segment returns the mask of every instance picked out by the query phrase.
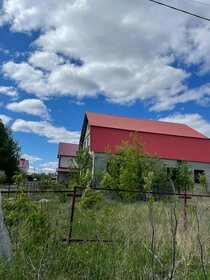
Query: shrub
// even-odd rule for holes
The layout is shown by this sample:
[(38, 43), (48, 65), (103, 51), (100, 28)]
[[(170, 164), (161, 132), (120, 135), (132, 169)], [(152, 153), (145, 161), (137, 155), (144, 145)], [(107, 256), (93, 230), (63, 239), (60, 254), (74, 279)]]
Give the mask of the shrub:
[[(118, 154), (113, 154), (108, 146), (106, 150), (108, 157), (106, 164), (107, 166), (107, 171), (102, 179), (101, 186), (106, 187), (117, 189), (140, 190), (144, 191), (144, 185), (146, 184), (145, 179), (150, 172), (154, 172), (153, 173), (151, 184), (151, 191), (164, 191), (168, 190), (170, 186), (167, 176), (166, 167), (159, 158), (158, 160), (155, 155), (151, 156), (150, 154), (146, 152), (144, 144), (141, 139), (139, 141), (137, 133), (133, 134), (131, 132), (131, 136), (133, 140), (133, 144), (127, 141), (122, 141), (122, 145), (116, 147)], [(119, 195), (127, 200), (134, 200), (140, 195), (137, 193), (123, 193)]]
[(97, 191), (93, 191), (90, 187), (87, 187), (84, 192), (82, 196), (80, 203), (79, 201), (79, 206), (82, 208), (93, 208), (100, 202), (104, 200), (104, 196)]
[[(3, 209), (5, 218), (5, 222), (10, 232), (12, 238), (13, 244), (17, 247), (20, 241), (20, 235), (30, 236), (30, 237), (24, 245), (27, 250), (33, 245), (39, 245), (45, 243), (49, 237), (51, 233), (50, 224), (49, 224), (47, 215), (42, 211), (41, 207), (31, 202), (29, 198), (25, 192), (21, 192), (16, 194), (16, 201), (10, 201), (7, 199), (3, 199)], [(21, 191), (21, 188), (18, 190)]]

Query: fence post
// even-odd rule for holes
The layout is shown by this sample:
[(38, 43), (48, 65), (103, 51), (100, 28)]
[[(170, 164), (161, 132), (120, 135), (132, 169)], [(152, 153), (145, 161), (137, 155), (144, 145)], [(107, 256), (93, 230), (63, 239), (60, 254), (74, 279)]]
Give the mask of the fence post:
[(187, 205), (186, 190), (185, 188), (184, 191), (184, 228), (186, 232), (187, 228), (187, 214), (186, 209)]
[(8, 199), (10, 195), (10, 184), (9, 182), (8, 189)]
[(69, 233), (68, 242), (69, 243), (71, 242), (72, 230), (73, 226), (74, 210), (75, 206), (76, 192), (77, 191), (76, 186), (74, 186), (74, 190), (72, 200), (71, 214), (70, 219)]
[(179, 196), (179, 198), (183, 198), (184, 200), (184, 229), (186, 232), (187, 228), (187, 199), (191, 199), (191, 197), (189, 196), (187, 196), (187, 192), (186, 189), (184, 189), (184, 193), (183, 194)]

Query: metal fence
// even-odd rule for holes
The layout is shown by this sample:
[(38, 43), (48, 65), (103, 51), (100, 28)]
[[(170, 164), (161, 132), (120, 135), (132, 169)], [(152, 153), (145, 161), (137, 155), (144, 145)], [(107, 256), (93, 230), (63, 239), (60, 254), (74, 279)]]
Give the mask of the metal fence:
[[(210, 198), (210, 194), (202, 194), (188, 193), (186, 190), (182, 193), (156, 192), (148, 192), (136, 190), (101, 188), (92, 188), (93, 191), (103, 194), (104, 200), (100, 202), (96, 203), (94, 207), (85, 209), (81, 207), (83, 188), (75, 186), (73, 190), (42, 190), (29, 188), (24, 190), (30, 197), (31, 201), (35, 203), (40, 203), (41, 207), (47, 212), (53, 225), (54, 231), (60, 232), (59, 238), (62, 238), (65, 242), (73, 247), (76, 242), (87, 247), (89, 242), (108, 247), (114, 251), (116, 247), (123, 248), (128, 245), (133, 250), (138, 247), (137, 253), (144, 249), (151, 257), (151, 261), (150, 265), (154, 266), (154, 262), (158, 263), (158, 266), (164, 267), (164, 257), (170, 259), (170, 275), (172, 275), (178, 262), (195, 263), (196, 269), (203, 270), (204, 279), (207, 279), (207, 271), (210, 266)], [(15, 190), (5, 190), (1, 192), (5, 197), (14, 200), (18, 192)], [(134, 200), (129, 202), (121, 198), (127, 194), (136, 196)]]
[[(206, 216), (206, 225), (210, 226), (209, 222), (210, 214), (210, 199), (209, 201), (210, 195), (208, 194), (198, 194), (188, 193), (185, 189), (183, 193), (157, 192), (149, 192), (137, 190), (117, 189), (103, 188), (99, 188), (93, 187), (92, 190), (99, 191), (105, 193), (124, 193), (139, 194), (143, 195), (140, 200), (136, 203), (131, 203), (128, 205), (133, 206), (133, 211), (135, 212), (138, 207), (142, 208), (144, 212), (145, 211), (151, 211), (147, 197), (147, 195), (152, 195), (155, 199), (153, 212), (157, 210), (157, 208), (162, 208), (162, 213), (166, 213), (167, 211), (171, 211), (171, 206), (175, 207), (180, 221), (180, 229), (185, 232), (192, 226), (193, 222), (192, 216), (194, 216), (194, 220), (199, 219), (197, 222), (201, 221), (202, 225), (204, 223), (203, 220)], [(78, 222), (76, 221), (74, 222), (75, 217), (75, 213), (76, 197), (81, 197), (81, 193), (82, 187), (74, 187), (74, 191), (71, 193), (72, 199), (71, 211), (70, 220), (70, 226), (69, 231), (68, 242), (82, 242), (87, 241), (91, 242), (95, 241), (106, 242), (112, 242), (117, 240), (99, 238), (94, 239), (84, 238), (75, 237), (78, 231)], [(113, 203), (123, 205), (123, 202), (115, 197), (113, 197)], [(76, 219), (79, 219), (81, 213), (76, 215)], [(82, 211), (77, 207), (78, 212)], [(73, 223), (75, 228), (73, 233)], [(129, 214), (130, 218), (132, 215), (130, 212)], [(157, 213), (153, 213), (155, 217)], [(141, 219), (138, 223), (141, 224)], [(133, 216), (136, 217), (134, 213), (133, 212)], [(125, 203), (126, 206), (128, 203)], [(95, 210), (91, 210), (92, 212)]]

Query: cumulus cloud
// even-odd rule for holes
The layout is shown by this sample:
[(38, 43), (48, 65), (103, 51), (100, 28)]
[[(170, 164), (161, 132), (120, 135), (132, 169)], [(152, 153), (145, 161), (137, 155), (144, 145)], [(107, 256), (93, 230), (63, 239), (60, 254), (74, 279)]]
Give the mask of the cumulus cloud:
[(30, 62), (33, 66), (43, 68), (41, 69), (50, 70), (48, 71), (55, 69), (58, 65), (63, 63), (64, 61), (63, 57), (59, 56), (52, 52), (45, 52), (37, 51), (31, 55), (29, 59), (29, 64)]
[(12, 62), (14, 61), (9, 61), (9, 62), (3, 65), (2, 68), (3, 72), (4, 72), (6, 77), (10, 77), (18, 83), (19, 87), (29, 93), (37, 93), (38, 98), (40, 96), (45, 95), (45, 91), (46, 92), (50, 93), (50, 89), (46, 83), (44, 74), (41, 70), (33, 68), (32, 66), (25, 62), (23, 62), (19, 64)]
[[(173, 109), (177, 103), (185, 103), (192, 100), (198, 102), (199, 98), (194, 94), (193, 100), (186, 82), (190, 74), (185, 70), (186, 66), (197, 65), (201, 74), (210, 70), (210, 60), (209, 43), (207, 39), (210, 35), (210, 29), (209, 24), (195, 18), (182, 14), (147, 1), (133, 0), (132, 4), (126, 0), (117, 1), (105, 0), (100, 1), (90, 0), (65, 0), (61, 1), (51, 0), (39, 1), (11, 0), (4, 0), (3, 5), (4, 16), (13, 31), (28, 32), (42, 29), (40, 35), (33, 44), (35, 50), (27, 60), (17, 63), (10, 61), (3, 64), (2, 69), (6, 77), (14, 80), (22, 90), (34, 94), (41, 99), (45, 99), (51, 96), (72, 96), (80, 100), (84, 97), (95, 97), (100, 94), (104, 96), (108, 102), (123, 104), (133, 104), (137, 99), (150, 105), (150, 110), (160, 111)], [(181, 7), (205, 16), (208, 12), (204, 5), (198, 5), (184, 1)], [(180, 1), (174, 0), (173, 3), (179, 7)], [(202, 98), (205, 102), (207, 94), (203, 92)]]
[(190, 89), (186, 89), (183, 94), (175, 95), (169, 95), (166, 99), (164, 95), (159, 99), (159, 102), (155, 103), (150, 109), (150, 110), (157, 111), (170, 110), (174, 109), (175, 105), (178, 104), (182, 104), (186, 103), (190, 101), (193, 101), (202, 106), (208, 106), (210, 102), (210, 83), (208, 83), (198, 88)]
[(177, 114), (169, 115), (170, 116), (163, 118), (158, 119), (161, 121), (163, 121), (172, 122), (185, 124), (191, 127), (201, 133), (208, 137), (210, 137), (210, 123), (206, 120), (199, 114), (187, 114), (175, 113)]
[(63, 127), (56, 127), (54, 126), (50, 123), (46, 121), (37, 122), (33, 121), (26, 121), (21, 119), (17, 119), (13, 124), (11, 128), (12, 128), (12, 130), (16, 132), (20, 131), (22, 132), (38, 134), (40, 136), (45, 136), (48, 140), (49, 143), (57, 143), (62, 142), (79, 143), (80, 133), (79, 131), (74, 131), (72, 132)]
[(58, 167), (58, 162), (48, 162), (46, 163), (40, 164), (40, 168), (43, 172), (48, 173), (48, 172), (53, 173), (55, 172), (57, 167)]
[[(41, 158), (34, 156), (26, 154), (22, 153), (24, 154), (21, 154), (21, 158), (26, 158), (24, 159), (29, 160), (30, 165), (32, 163), (33, 165), (34, 162), (42, 160)], [(31, 166), (30, 168), (32, 168)]]
[(18, 103), (13, 103), (7, 104), (6, 108), (12, 111), (17, 112), (23, 112), (32, 115), (41, 117), (45, 119), (49, 119), (49, 115), (47, 107), (44, 104), (41, 100), (35, 99), (26, 99)]
[(11, 86), (9, 87), (4, 86), (0, 86), (0, 93), (7, 95), (11, 97), (17, 97), (18, 95), (17, 91), (12, 87)]
[(40, 166), (45, 167), (57, 168), (58, 166), (58, 162), (57, 161), (55, 162), (49, 162), (41, 164), (40, 165)]
[(2, 124), (7, 125), (10, 121), (12, 118), (8, 116), (4, 115), (1, 115), (0, 113), (0, 120), (4, 123)]

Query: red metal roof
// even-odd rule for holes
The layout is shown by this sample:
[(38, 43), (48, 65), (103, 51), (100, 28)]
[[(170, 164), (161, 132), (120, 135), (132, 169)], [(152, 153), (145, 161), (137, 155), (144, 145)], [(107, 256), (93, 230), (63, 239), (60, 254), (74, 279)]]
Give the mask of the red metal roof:
[(66, 143), (61, 142), (59, 143), (58, 156), (64, 155), (62, 156), (76, 156), (76, 151), (77, 151), (79, 146), (78, 144)]
[(181, 124), (168, 122), (149, 120), (118, 116), (98, 113), (86, 112), (87, 117), (90, 125), (93, 126), (108, 128), (112, 128), (125, 130), (134, 131), (153, 133), (171, 135), (190, 137), (209, 139), (207, 137), (184, 124)]

